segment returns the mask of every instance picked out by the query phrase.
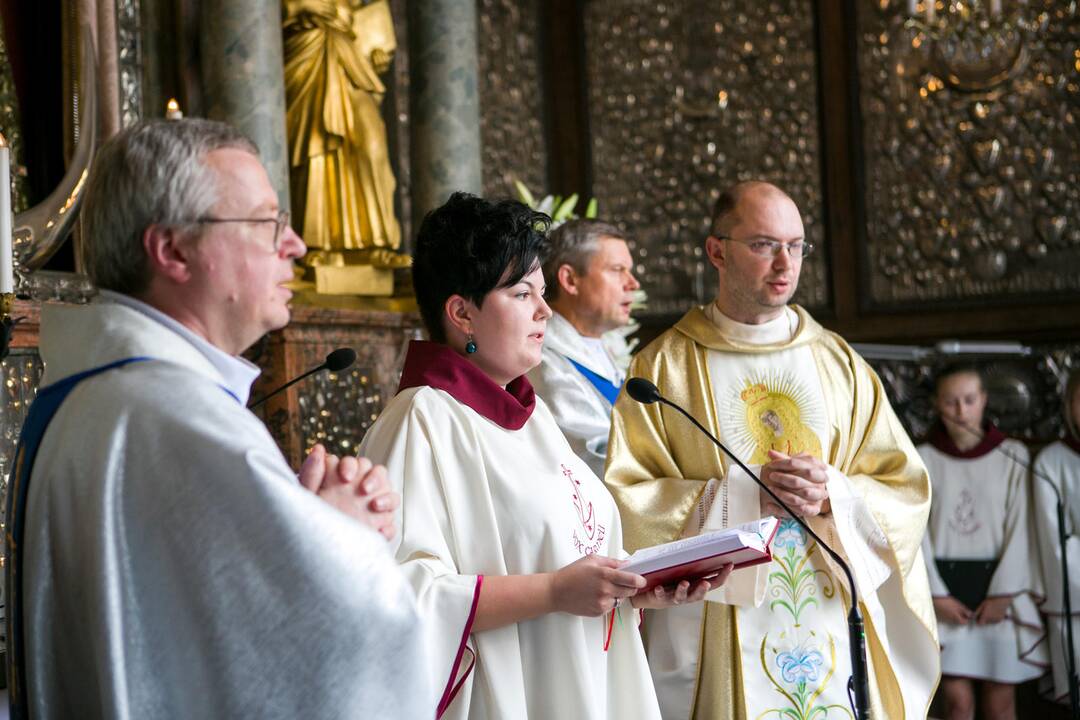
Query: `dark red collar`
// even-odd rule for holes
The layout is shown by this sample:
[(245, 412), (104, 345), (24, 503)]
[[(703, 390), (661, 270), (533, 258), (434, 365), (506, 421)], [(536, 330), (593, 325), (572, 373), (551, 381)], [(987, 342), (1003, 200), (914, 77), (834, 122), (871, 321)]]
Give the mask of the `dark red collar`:
[(1064, 444), (1078, 454), (1080, 454), (1080, 439), (1067, 432), (1063, 440)]
[(427, 341), (414, 341), (409, 344), (398, 392), (414, 387), (427, 386), (445, 391), (457, 400), (498, 425), (509, 430), (518, 430), (528, 421), (535, 406), (535, 392), (525, 376), (517, 377), (504, 389), (472, 363), (444, 344)]
[(927, 439), (929, 443), (942, 452), (953, 457), (965, 459), (971, 459), (980, 457), (990, 452), (1008, 438), (1003, 433), (990, 423), (984, 424), (982, 437), (978, 444), (965, 451), (960, 450), (949, 435), (940, 419), (932, 429)]

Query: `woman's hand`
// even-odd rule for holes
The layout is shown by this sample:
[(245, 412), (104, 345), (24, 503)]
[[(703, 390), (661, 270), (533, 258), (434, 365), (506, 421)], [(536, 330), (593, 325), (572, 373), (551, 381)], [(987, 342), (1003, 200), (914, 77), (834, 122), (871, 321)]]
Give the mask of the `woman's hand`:
[(636, 574), (619, 570), (622, 561), (596, 555), (589, 555), (564, 567), (552, 574), (550, 583), (551, 603), (555, 610), (581, 616), (599, 616), (611, 610), (619, 599), (633, 596), (647, 584), (645, 578)]
[(986, 598), (978, 607), (975, 612), (975, 620), (978, 625), (987, 625), (1002, 622), (1005, 618), (1007, 611), (1011, 604), (1012, 598), (1009, 596), (1001, 596), (999, 597)]
[(935, 612), (939, 621), (950, 624), (959, 625), (964, 625), (968, 624), (974, 615), (971, 609), (952, 596), (933, 598)]
[(723, 567), (719, 574), (706, 580), (700, 580), (691, 588), (691, 583), (686, 580), (679, 582), (672, 591), (668, 591), (661, 585), (646, 593), (642, 593), (633, 597), (631, 603), (635, 608), (646, 609), (666, 608), (671, 606), (702, 601), (708, 591), (724, 584), (730, 575), (734, 566), (729, 564)]

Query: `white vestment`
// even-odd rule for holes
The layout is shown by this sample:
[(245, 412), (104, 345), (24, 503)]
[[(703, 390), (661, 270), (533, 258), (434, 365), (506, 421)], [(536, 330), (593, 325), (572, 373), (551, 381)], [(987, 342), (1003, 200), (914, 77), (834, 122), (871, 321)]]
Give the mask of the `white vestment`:
[[(1080, 531), (1080, 443), (1069, 444), (1060, 441), (1046, 447), (1038, 454), (1033, 472), (1040, 476), (1032, 479), (1035, 501), (1035, 520), (1045, 581), (1046, 599), (1042, 608), (1048, 623), (1048, 636), (1055, 698), (1068, 702), (1067, 637), (1064, 619), (1063, 582), (1056, 501), (1055, 494), (1043, 479), (1051, 481), (1062, 495), (1065, 509), (1066, 556), (1069, 572), (1069, 584), (1074, 643), (1080, 643)], [(1080, 647), (1074, 647), (1074, 652), (1080, 655)]]
[(246, 395), (248, 388), (233, 388), (211, 358), (217, 349), (202, 347), (130, 303), (100, 302), (80, 307), (48, 307), (43, 310), (41, 348), (46, 370), (43, 385), (128, 357), (152, 357), (83, 380), (67, 397), (46, 431), (31, 475), (23, 550), (25, 643), (30, 716), (38, 720), (50, 718), (430, 718), (434, 692), (416, 672), (422, 647), (415, 602), (383, 539), (301, 487), (263, 424), (231, 395)]
[(624, 375), (611, 353), (600, 338), (585, 338), (562, 316), (556, 311), (548, 321), (544, 339), (541, 364), (529, 372), (528, 377), (538, 396), (544, 399), (575, 453), (587, 463), (594, 474), (602, 478), (610, 429), (612, 404), (573, 363), (577, 362), (617, 387), (623, 383)]
[[(449, 702), (444, 718), (497, 719), (658, 720), (659, 712), (637, 626), (638, 613), (625, 605), (615, 617), (608, 651), (604, 649), (609, 618), (553, 613), (493, 630), (471, 632), (483, 575), (501, 576), (553, 572), (589, 554), (622, 557), (622, 531), (617, 509), (605, 486), (573, 452), (540, 398), (520, 429), (511, 429), (478, 412), (442, 388), (406, 385), (410, 364), (407, 358), (402, 389), (366, 434), (360, 453), (387, 466), (393, 486), (403, 495), (397, 556), (414, 587), (420, 611), (427, 621), (428, 671)], [(413, 342), (409, 354), (426, 347), (450, 362), (469, 363), (444, 346)], [(491, 381), (478, 394), (509, 394)]]
[(928, 443), (917, 446), (930, 474), (933, 496), (923, 551), (933, 597), (943, 597), (952, 595), (939, 570), (937, 560), (997, 560), (986, 597), (1010, 596), (1012, 601), (1005, 620), (998, 624), (979, 625), (973, 620), (964, 626), (938, 621), (943, 674), (1017, 684), (1043, 675), (1048, 662), (1045, 634), (1037, 603), (1042, 602), (1043, 588), (1039, 559), (1030, 517), (1030, 488), (1027, 467), (1029, 454), (1022, 442), (1005, 439), (997, 445), (985, 442), (962, 457)]

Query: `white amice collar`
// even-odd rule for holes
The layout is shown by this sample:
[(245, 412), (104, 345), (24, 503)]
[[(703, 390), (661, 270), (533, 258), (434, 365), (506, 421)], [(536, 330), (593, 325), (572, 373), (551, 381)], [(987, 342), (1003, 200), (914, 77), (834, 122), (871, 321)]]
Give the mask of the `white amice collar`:
[(789, 342), (795, 335), (799, 323), (798, 316), (792, 308), (786, 306), (778, 317), (761, 324), (748, 324), (739, 322), (724, 314), (713, 301), (703, 309), (706, 317), (717, 326), (723, 336), (735, 342), (752, 345), (763, 345)]
[(139, 300), (124, 294), (102, 289), (98, 292), (102, 298), (135, 310), (175, 332), (200, 351), (221, 375), (223, 379), (223, 385), (242, 405), (246, 405), (250, 396), (251, 386), (261, 373), (261, 369), (256, 365), (241, 357), (232, 355), (222, 350), (163, 312)]

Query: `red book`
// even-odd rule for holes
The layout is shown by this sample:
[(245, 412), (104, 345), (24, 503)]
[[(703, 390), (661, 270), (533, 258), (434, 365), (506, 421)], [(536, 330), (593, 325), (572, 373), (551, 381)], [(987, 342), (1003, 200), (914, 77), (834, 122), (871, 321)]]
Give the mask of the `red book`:
[(715, 576), (726, 564), (733, 564), (738, 569), (772, 561), (771, 544), (780, 522), (774, 517), (770, 516), (737, 527), (714, 531), (635, 551), (620, 569), (643, 575), (649, 583), (641, 592), (645, 592), (659, 585), (673, 585), (684, 579), (693, 582)]

